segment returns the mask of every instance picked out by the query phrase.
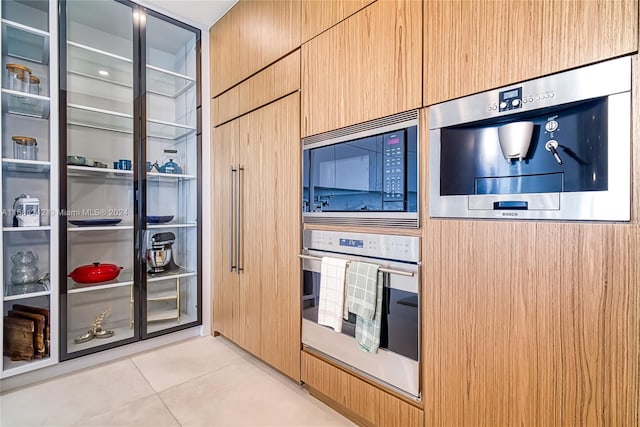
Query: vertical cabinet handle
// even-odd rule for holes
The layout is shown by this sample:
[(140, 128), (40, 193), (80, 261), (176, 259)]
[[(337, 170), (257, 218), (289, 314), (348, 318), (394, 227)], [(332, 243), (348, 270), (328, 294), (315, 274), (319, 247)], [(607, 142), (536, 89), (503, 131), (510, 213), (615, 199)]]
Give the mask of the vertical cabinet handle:
[(238, 170), (232, 166), (230, 166), (229, 171), (229, 204), (230, 208), (229, 221), (229, 252), (230, 262), (229, 266), (230, 268), (229, 272), (233, 272), (237, 267), (234, 263), (234, 200), (234, 174)]
[(236, 214), (237, 220), (236, 225), (237, 229), (237, 233), (236, 237), (237, 239), (236, 250), (237, 270), (238, 274), (244, 270), (242, 259), (242, 250), (241, 246), (242, 240), (242, 231), (241, 222), (242, 216), (241, 212), (242, 206), (242, 175), (245, 169), (238, 164), (238, 169), (237, 200), (237, 210)]

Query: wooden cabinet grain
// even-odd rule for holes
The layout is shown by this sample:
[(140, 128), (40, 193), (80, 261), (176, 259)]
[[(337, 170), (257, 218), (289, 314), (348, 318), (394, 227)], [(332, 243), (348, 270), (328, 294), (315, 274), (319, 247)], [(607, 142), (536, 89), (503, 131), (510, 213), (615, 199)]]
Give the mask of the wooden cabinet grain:
[(321, 1), (302, 1), (302, 42), (304, 43), (334, 25), (340, 22), (354, 13), (376, 0), (325, 0)]
[(302, 133), (304, 137), (416, 108), (421, 105), (422, 19), (422, 2), (410, 0), (378, 0), (302, 46)]
[(262, 106), (274, 100), (294, 92), (300, 90), (300, 49), (297, 50), (238, 85), (212, 100), (213, 120), (213, 125), (217, 126), (239, 116)]
[[(296, 258), (300, 247), (300, 212), (298, 200), (301, 189), (301, 171), (299, 149), (300, 138), (298, 125), (300, 105), (299, 94), (295, 93), (215, 129), (213, 137), (214, 187), (214, 230), (217, 234), (214, 256), (213, 313), (213, 330), (220, 333), (295, 380), (300, 379), (300, 265)], [(240, 244), (240, 253), (236, 262), (241, 272), (230, 272), (231, 254), (229, 236), (237, 236), (235, 242)], [(230, 212), (232, 204), (234, 213), (240, 212), (238, 226)], [(239, 166), (237, 173), (229, 170), (232, 166)], [(233, 200), (239, 196), (239, 204)], [(230, 189), (235, 192), (232, 199)]]
[(231, 87), (299, 47), (301, 38), (301, 2), (297, 0), (241, 0), (210, 29), (210, 40), (211, 88), (212, 96), (217, 96)]
[(496, 1), (424, 0), (424, 106), (466, 95), (637, 51), (638, 47), (638, 0), (611, 1), (607, 0), (526, 0), (514, 2)]
[(424, 426), (424, 413), (421, 409), (398, 398), (318, 358), (304, 350), (302, 354), (302, 381), (310, 388), (311, 394), (342, 412), (361, 425), (388, 426), (419, 427)]
[(238, 145), (239, 137), (239, 121), (233, 121), (212, 130), (212, 186), (215, 197), (212, 197), (213, 227), (212, 253), (213, 271), (213, 296), (212, 313), (214, 329), (219, 333), (242, 345), (239, 327), (239, 283), (240, 277), (235, 271), (231, 271), (231, 266), (235, 264), (235, 248), (230, 248), (236, 241), (236, 229), (235, 200), (231, 197), (234, 190), (233, 186), (236, 180), (231, 168), (236, 166), (239, 161)]
[(424, 361), (424, 379), (426, 425), (635, 425), (638, 419), (640, 328), (640, 267), (640, 229), (637, 225), (609, 224), (472, 221), (428, 221), (425, 228), (426, 242), (423, 255), (429, 262), (425, 269), (425, 306)]

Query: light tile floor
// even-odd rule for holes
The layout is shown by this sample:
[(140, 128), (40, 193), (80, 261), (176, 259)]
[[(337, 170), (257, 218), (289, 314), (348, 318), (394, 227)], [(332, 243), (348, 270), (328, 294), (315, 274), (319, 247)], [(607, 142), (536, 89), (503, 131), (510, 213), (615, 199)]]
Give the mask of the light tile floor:
[(350, 421), (312, 397), (301, 387), (221, 337), (214, 338), (209, 336), (189, 340), (14, 391), (0, 396), (0, 423), (1, 427), (30, 426), (135, 426), (141, 427), (203, 426), (354, 426)]

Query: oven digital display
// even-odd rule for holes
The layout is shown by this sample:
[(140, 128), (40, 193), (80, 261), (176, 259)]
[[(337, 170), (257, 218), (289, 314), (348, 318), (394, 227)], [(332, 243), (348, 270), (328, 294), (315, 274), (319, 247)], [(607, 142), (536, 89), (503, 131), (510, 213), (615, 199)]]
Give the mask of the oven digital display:
[(359, 248), (363, 248), (364, 244), (364, 240), (349, 239), (345, 239), (341, 238), (340, 240), (339, 238), (339, 245), (342, 246)]
[(394, 145), (400, 143), (400, 138), (398, 137), (389, 137), (391, 138), (387, 139), (387, 145)]
[(509, 91), (506, 91), (502, 93), (504, 99), (516, 98), (519, 97), (519, 92), (520, 88)]

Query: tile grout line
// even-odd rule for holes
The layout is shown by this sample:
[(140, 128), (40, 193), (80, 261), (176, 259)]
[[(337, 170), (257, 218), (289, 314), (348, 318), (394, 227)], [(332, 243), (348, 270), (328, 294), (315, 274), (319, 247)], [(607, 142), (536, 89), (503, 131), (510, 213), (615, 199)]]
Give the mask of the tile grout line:
[(135, 361), (133, 357), (129, 357), (129, 359), (147, 383), (155, 395), (162, 403), (164, 407), (168, 410), (172, 417), (176, 422), (178, 426), (182, 427), (182, 425), (173, 412), (167, 405), (160, 395), (160, 392), (156, 390), (153, 386), (150, 381)]

